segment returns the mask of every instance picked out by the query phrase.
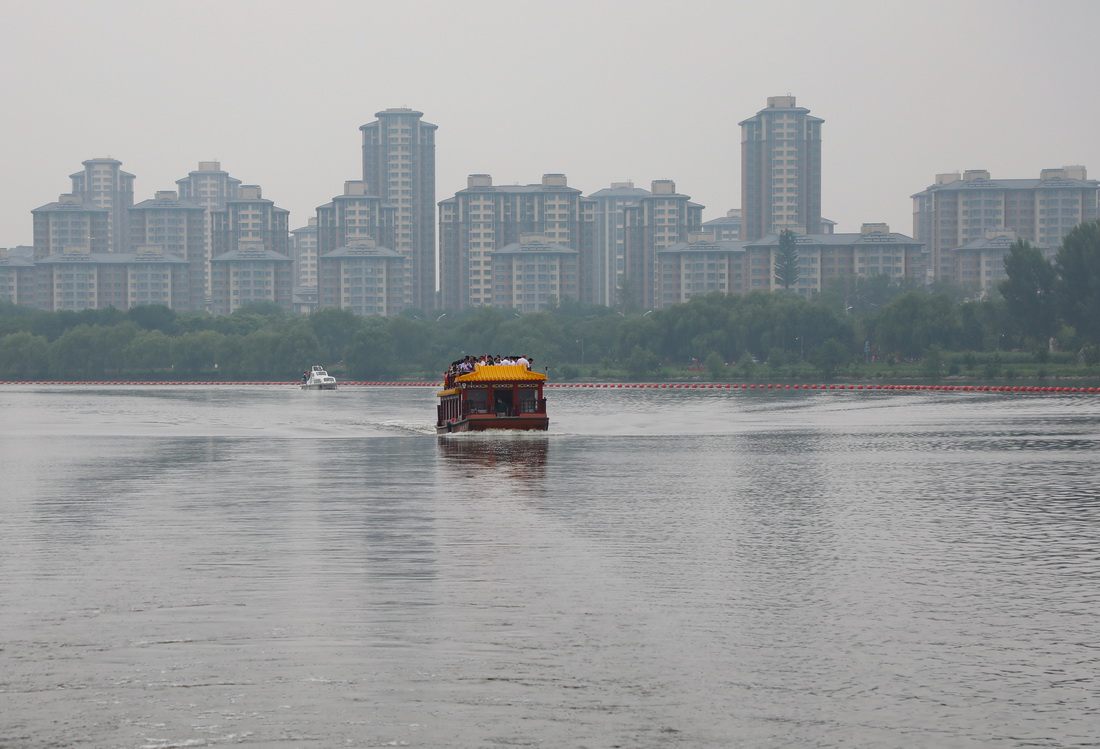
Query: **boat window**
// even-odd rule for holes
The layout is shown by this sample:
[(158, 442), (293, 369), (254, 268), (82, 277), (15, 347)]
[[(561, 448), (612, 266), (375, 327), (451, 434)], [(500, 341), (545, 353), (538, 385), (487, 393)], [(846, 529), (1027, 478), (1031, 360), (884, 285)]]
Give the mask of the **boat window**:
[(487, 413), (488, 397), (488, 391), (484, 389), (471, 389), (467, 391), (467, 400), (469, 412), (474, 413)]
[(537, 405), (538, 403), (538, 388), (519, 388), (518, 397), (518, 405), (521, 412), (533, 413), (538, 411)]

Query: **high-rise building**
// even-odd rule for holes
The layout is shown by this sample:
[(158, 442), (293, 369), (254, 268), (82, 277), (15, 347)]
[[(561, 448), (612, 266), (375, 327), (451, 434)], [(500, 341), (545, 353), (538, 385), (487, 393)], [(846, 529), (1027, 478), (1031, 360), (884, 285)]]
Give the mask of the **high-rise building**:
[(729, 209), (725, 216), (707, 221), (702, 224), (702, 228), (710, 233), (715, 241), (737, 241), (741, 239), (742, 215), (741, 209)]
[(318, 258), (318, 304), (320, 308), (332, 307), (349, 310), (360, 315), (373, 315), (390, 316), (404, 308), (408, 265), (407, 257), (391, 249), (380, 246), (372, 239), (358, 239), (349, 244), (323, 254)]
[(290, 255), (293, 262), (295, 287), (317, 287), (317, 260), (318, 256), (317, 223), (317, 218), (310, 218), (307, 225), (290, 231)]
[(80, 196), (72, 194), (62, 194), (57, 201), (32, 210), (34, 259), (39, 260), (57, 254), (62, 254), (68, 251), (82, 250), (93, 253), (107, 253), (110, 247), (109, 226), (110, 219), (109, 210), (86, 202)]
[(544, 235), (524, 235), (519, 242), (509, 244), (492, 252), (493, 290), (493, 302), (496, 307), (529, 312), (552, 309), (565, 297), (576, 298), (579, 251), (549, 241)]
[[(832, 280), (859, 277), (888, 276), (891, 280), (924, 283), (931, 259), (927, 247), (917, 239), (892, 231), (886, 223), (864, 223), (858, 233), (799, 234), (795, 236), (798, 259), (798, 280), (790, 289), (806, 296), (824, 290)], [(743, 243), (749, 257), (748, 276), (748, 290), (779, 288), (775, 279), (775, 261), (779, 246), (779, 236), (773, 233), (757, 240)]]
[(212, 251), (215, 258), (222, 254), (235, 250), (242, 244), (254, 248), (258, 243), (265, 249), (287, 257), (289, 250), (289, 211), (275, 206), (272, 201), (263, 198), (261, 188), (256, 185), (246, 185), (239, 188), (237, 197), (226, 201), (225, 208), (212, 212)]
[(114, 308), (124, 310), (143, 305), (161, 304), (178, 309), (187, 309), (190, 303), (189, 263), (181, 257), (164, 253), (160, 247), (136, 247), (131, 253), (94, 253), (82, 248), (76, 248), (36, 261), (37, 288), (37, 307), (48, 311)]
[(36, 306), (36, 268), (33, 259), (12, 252), (8, 249), (0, 249), (0, 300), (16, 304), (28, 306)]
[(640, 198), (636, 205), (624, 207), (625, 247), (625, 266), (619, 301), (630, 310), (651, 309), (658, 305), (661, 295), (658, 265), (660, 251), (679, 242), (687, 240), (689, 234), (701, 228), (703, 205), (691, 202), (688, 195), (678, 193), (673, 180), (653, 180), (649, 194)]
[(365, 181), (345, 181), (343, 194), (333, 198), (331, 202), (318, 207), (316, 224), (318, 253), (322, 254), (363, 241), (372, 241), (379, 246), (391, 246), (395, 241), (395, 229), (397, 208), (369, 191)]
[[(1013, 230), (987, 231), (985, 236), (972, 240), (962, 246), (942, 252), (949, 257), (942, 267), (951, 268), (954, 275), (941, 278), (959, 285), (983, 290), (995, 287), (1007, 278), (1004, 259), (1018, 238)], [(1058, 248), (1031, 244), (1049, 261), (1054, 261)]]
[[(658, 252), (660, 260), (660, 307), (683, 303), (696, 296), (717, 292), (731, 294), (775, 290), (775, 257), (779, 243), (778, 235), (772, 234), (755, 241), (715, 240), (711, 231), (690, 234), (688, 239)], [(797, 235), (798, 280), (791, 290), (807, 295), (825, 289), (832, 280), (886, 275), (895, 280), (924, 281), (930, 257), (924, 245), (915, 239), (891, 231), (886, 224), (871, 223), (862, 225), (860, 233)]]
[[(545, 174), (539, 184), (494, 186), (490, 174), (469, 175), (467, 188), (456, 193), (454, 197), (440, 202), (440, 273), (442, 309), (457, 310), (494, 304), (492, 252), (518, 242), (525, 235), (541, 235), (550, 243), (580, 251), (582, 214), (580, 191), (568, 186), (566, 176), (561, 174)], [(576, 300), (579, 293), (578, 279), (572, 279), (565, 293)]]
[(222, 170), (218, 161), (204, 161), (198, 163), (198, 169), (189, 173), (187, 177), (176, 181), (179, 197), (205, 209), (205, 224), (206, 240), (205, 245), (206, 267), (204, 273), (205, 294), (210, 295), (209, 261), (212, 257), (212, 212), (223, 210), (227, 201), (236, 198), (242, 181), (229, 176), (228, 172)]
[(796, 106), (795, 96), (768, 97), (766, 107), (754, 116), (739, 123), (742, 130), (742, 218), (741, 239), (750, 241), (786, 229), (807, 234), (821, 234), (821, 127), (823, 120), (809, 115), (809, 109)]
[(211, 285), (212, 311), (216, 314), (230, 314), (242, 305), (258, 301), (272, 301), (290, 311), (292, 303), (293, 276), (289, 248), (288, 211), (275, 206), (272, 201), (263, 198), (260, 187), (255, 185), (241, 185), (236, 198), (227, 200), (224, 209), (212, 212), (212, 238)]
[(261, 242), (242, 241), (230, 251), (218, 255), (211, 261), (212, 313), (220, 315), (228, 315), (245, 305), (258, 302), (273, 302), (288, 311), (292, 310), (293, 296), (292, 261), (285, 255), (265, 248)]
[(158, 191), (153, 199), (140, 202), (129, 210), (129, 222), (131, 234), (130, 247), (159, 247), (163, 253), (183, 258), (189, 265), (189, 300), (173, 299), (175, 309), (205, 310), (205, 279), (207, 274), (205, 210), (192, 202), (180, 199), (175, 191)]
[(100, 158), (83, 161), (84, 170), (70, 175), (72, 182), (72, 193), (82, 198), (85, 204), (106, 209), (108, 218), (108, 252), (123, 252), (127, 250), (129, 241), (128, 218), (128, 210), (133, 204), (133, 191), (134, 175), (121, 171), (121, 162), (112, 158)]
[(435, 178), (435, 125), (422, 120), (423, 113), (405, 108), (390, 108), (376, 113), (377, 121), (359, 127), (362, 133), (363, 178), (367, 193), (381, 198), (396, 209), (392, 248), (406, 256), (410, 264), (409, 286), (406, 304), (428, 309), (436, 307)]
[(635, 187), (632, 181), (614, 183), (589, 195), (584, 200), (584, 214), (592, 216), (592, 251), (583, 252), (581, 259), (581, 298), (587, 303), (613, 306), (617, 304), (620, 290), (626, 268), (626, 208), (638, 205), (640, 198), (650, 195), (650, 191)]
[(951, 251), (988, 236), (1006, 231), (1041, 247), (1058, 247), (1067, 232), (1079, 223), (1097, 219), (1100, 182), (1088, 179), (1085, 166), (1067, 166), (1060, 169), (1043, 169), (1038, 179), (993, 179), (987, 170), (974, 170), (936, 175), (935, 184), (912, 196), (914, 203), (914, 238), (927, 244), (932, 255), (932, 270), (936, 279), (960, 279), (962, 270), (955, 263), (962, 256)]
[(717, 292), (728, 294), (744, 293), (750, 290), (747, 271), (749, 259), (743, 242), (732, 240), (716, 240), (711, 232), (694, 232), (685, 240), (658, 251), (661, 292), (657, 305), (662, 307), (689, 302), (692, 297)]

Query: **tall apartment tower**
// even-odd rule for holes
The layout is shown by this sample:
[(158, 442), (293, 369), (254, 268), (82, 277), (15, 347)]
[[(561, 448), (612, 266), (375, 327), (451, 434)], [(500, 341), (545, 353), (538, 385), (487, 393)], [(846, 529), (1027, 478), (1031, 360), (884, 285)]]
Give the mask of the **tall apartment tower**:
[(362, 133), (363, 179), (368, 193), (379, 197), (396, 208), (394, 241), (391, 248), (410, 258), (408, 304), (425, 309), (435, 307), (436, 264), (435, 223), (435, 148), (434, 135), (438, 126), (422, 121), (423, 113), (406, 108), (391, 108), (376, 113), (377, 121), (359, 127)]
[(218, 161), (205, 161), (198, 164), (198, 169), (189, 173), (187, 177), (176, 181), (179, 198), (200, 206), (205, 209), (205, 246), (206, 266), (203, 278), (206, 295), (210, 293), (209, 262), (212, 257), (212, 212), (223, 210), (227, 201), (236, 198), (241, 184), (241, 180), (230, 177), (228, 173), (222, 170)]
[[(456, 193), (454, 197), (440, 202), (440, 278), (442, 307), (450, 311), (494, 304), (493, 269), (492, 252), (515, 243), (520, 243), (525, 235), (540, 235), (546, 242), (579, 250), (585, 243), (582, 237), (582, 205), (581, 191), (568, 186), (564, 174), (545, 174), (539, 184), (494, 186), (490, 174), (469, 175), (467, 188)], [(563, 282), (561, 293), (574, 299), (579, 299), (578, 279), (555, 279)]]
[(84, 204), (108, 209), (108, 252), (127, 252), (129, 242), (128, 209), (133, 206), (134, 184), (135, 176), (121, 170), (121, 161), (108, 157), (88, 160), (83, 162), (84, 170), (70, 175), (72, 182), (72, 193), (82, 198)]
[(582, 298), (590, 303), (608, 306), (616, 306), (626, 269), (626, 208), (638, 205), (640, 200), (650, 194), (649, 190), (635, 187), (633, 182), (618, 182), (587, 196), (586, 201), (590, 206), (587, 211), (592, 215), (594, 248), (589, 258), (582, 262)]
[(366, 183), (359, 180), (345, 181), (343, 194), (335, 197), (327, 204), (317, 207), (316, 231), (318, 256), (337, 249), (370, 240), (381, 246), (393, 248), (395, 241), (395, 228), (398, 209), (375, 194), (370, 192)]
[(214, 259), (226, 253), (240, 249), (246, 245), (251, 249), (259, 245), (264, 249), (284, 256), (289, 262), (289, 211), (276, 207), (271, 200), (262, 198), (261, 188), (256, 185), (240, 186), (237, 198), (227, 200), (224, 209), (212, 212), (212, 251)]
[(212, 212), (211, 309), (214, 314), (230, 314), (242, 306), (256, 301), (272, 301), (290, 312), (293, 302), (293, 264), (289, 256), (289, 211), (277, 207), (269, 200), (262, 198), (261, 187), (254, 185), (241, 185), (237, 198), (227, 200), (224, 210)]
[(175, 191), (158, 191), (153, 199), (140, 202), (130, 209), (131, 247), (149, 254), (149, 248), (159, 248), (160, 253), (175, 256), (188, 262), (188, 299), (173, 299), (175, 309), (205, 310), (206, 243), (205, 212), (202, 207), (187, 200), (180, 199)]
[(770, 233), (788, 229), (807, 234), (821, 233), (821, 127), (823, 120), (809, 115), (809, 110), (795, 105), (795, 96), (768, 97), (766, 107), (754, 116), (739, 123), (742, 130), (742, 240), (752, 241)]
[(293, 264), (294, 286), (299, 287), (317, 287), (317, 218), (310, 218), (307, 225), (290, 231), (290, 254)]
[(650, 193), (639, 200), (637, 205), (625, 207), (625, 266), (620, 303), (629, 310), (651, 309), (658, 305), (661, 298), (659, 263), (659, 252), (687, 239), (689, 235), (701, 229), (703, 205), (691, 202), (688, 195), (678, 193), (674, 181), (665, 179), (652, 181)]

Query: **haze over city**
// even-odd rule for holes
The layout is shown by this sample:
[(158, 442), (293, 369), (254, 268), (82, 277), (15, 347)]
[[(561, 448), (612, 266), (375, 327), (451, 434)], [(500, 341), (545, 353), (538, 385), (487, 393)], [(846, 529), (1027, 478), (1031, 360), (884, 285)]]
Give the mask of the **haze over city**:
[(209, 159), (291, 213), (291, 227), (301, 226), (361, 171), (361, 127), (386, 107), (412, 107), (437, 126), (437, 201), (465, 188), (467, 174), (490, 173), (495, 184), (536, 183), (545, 173), (563, 173), (584, 195), (628, 179), (646, 189), (653, 179), (671, 179), (714, 219), (741, 205), (740, 122), (764, 108), (769, 96), (792, 94), (823, 124), (822, 215), (837, 222), (837, 231), (858, 231), (862, 222), (882, 222), (911, 235), (912, 195), (932, 183), (937, 173), (986, 168), (994, 178), (1035, 178), (1041, 169), (1079, 163), (1100, 174), (1100, 143), (1092, 127), (1100, 118), (1100, 99), (1092, 91), (1094, 40), (1100, 5), (1090, 0), (1061, 0), (1042, 5), (1016, 0), (953, 2), (792, 2), (764, 5), (690, 0), (686, 2), (420, 3), (198, 1), (166, 5), (132, 1), (23, 3), (6, 0), (0, 35), (8, 72), (3, 87), (8, 112), (0, 127), (6, 166), (0, 185), (0, 248), (31, 243), (31, 209), (58, 199), (84, 160), (111, 156), (136, 177), (135, 201), (149, 199)]

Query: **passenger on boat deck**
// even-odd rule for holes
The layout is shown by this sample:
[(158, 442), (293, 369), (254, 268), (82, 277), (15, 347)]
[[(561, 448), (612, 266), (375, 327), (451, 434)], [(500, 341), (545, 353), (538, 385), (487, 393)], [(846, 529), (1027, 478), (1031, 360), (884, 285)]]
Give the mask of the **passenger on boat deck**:
[(529, 368), (529, 360), (523, 355), (521, 355), (515, 359), (515, 364), (523, 366)]

